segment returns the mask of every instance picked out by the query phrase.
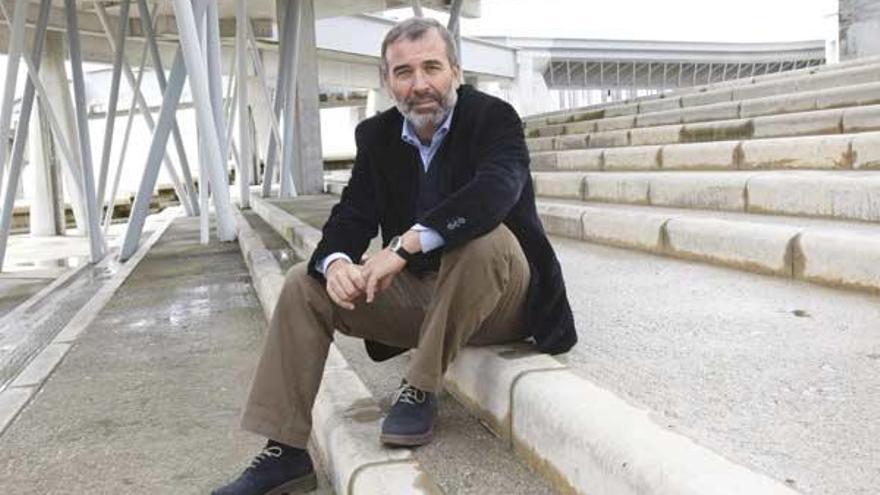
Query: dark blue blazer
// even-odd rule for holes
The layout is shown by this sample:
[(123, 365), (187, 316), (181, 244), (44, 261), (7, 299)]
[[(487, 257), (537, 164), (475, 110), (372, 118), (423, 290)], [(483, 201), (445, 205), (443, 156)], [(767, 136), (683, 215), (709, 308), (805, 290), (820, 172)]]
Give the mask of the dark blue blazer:
[[(453, 248), (489, 232), (503, 222), (517, 238), (530, 265), (531, 279), (528, 294), (528, 326), (540, 351), (554, 354), (567, 351), (576, 343), (577, 337), (559, 263), (537, 214), (522, 123), (514, 109), (502, 100), (462, 85), (449, 132), (430, 165), (441, 172), (439, 189), (445, 200), (422, 215), (416, 215), (421, 163), (417, 149), (401, 140), (402, 116), (395, 107), (361, 122), (355, 132), (357, 152), (351, 178), (323, 229), (323, 237), (309, 263), (310, 274), (323, 282), (323, 277), (316, 269), (316, 263), (331, 253), (343, 252), (354, 260), (359, 260), (380, 227), (384, 245), (417, 223), (433, 228), (445, 239), (445, 246), (406, 266), (411, 271), (437, 270), (442, 249)], [(388, 356), (374, 343), (367, 343), (372, 357), (380, 358)]]

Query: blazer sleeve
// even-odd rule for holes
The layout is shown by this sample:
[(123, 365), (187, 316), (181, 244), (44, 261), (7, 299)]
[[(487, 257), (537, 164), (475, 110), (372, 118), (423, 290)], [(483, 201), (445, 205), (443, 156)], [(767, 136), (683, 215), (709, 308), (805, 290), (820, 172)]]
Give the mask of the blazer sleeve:
[(365, 146), (368, 141), (365, 122), (356, 127), (355, 136), (357, 151), (351, 177), (341, 196), (340, 200), (333, 208), (329, 217), (322, 230), (322, 238), (309, 261), (308, 270), (311, 276), (324, 281), (324, 276), (316, 268), (318, 262), (333, 253), (340, 252), (344, 253), (357, 262), (369, 246), (370, 241), (378, 233), (378, 220), (373, 170)]
[(514, 109), (508, 104), (500, 100), (493, 100), (492, 104), (483, 110), (483, 118), (478, 118), (474, 130), (473, 142), (476, 149), (474, 156), (474, 176), (470, 181), (450, 195), (445, 200), (418, 219), (418, 223), (433, 229), (443, 237), (448, 248), (463, 244), (492, 230), (500, 224), (518, 201), (529, 176), (529, 158), (523, 134), (522, 124)]

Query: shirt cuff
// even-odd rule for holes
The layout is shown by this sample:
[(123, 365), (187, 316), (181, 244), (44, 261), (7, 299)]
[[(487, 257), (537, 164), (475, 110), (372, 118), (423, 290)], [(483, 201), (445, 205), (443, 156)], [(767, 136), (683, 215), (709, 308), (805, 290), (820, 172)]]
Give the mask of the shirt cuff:
[(322, 260), (318, 262), (316, 268), (322, 275), (326, 274), (327, 269), (332, 262), (338, 259), (344, 259), (351, 263), (351, 258), (344, 253), (340, 252), (336, 252), (327, 256)]
[(421, 252), (426, 253), (441, 247), (445, 244), (445, 241), (441, 235), (435, 230), (420, 224), (416, 224), (411, 228), (419, 233), (419, 239), (421, 246)]

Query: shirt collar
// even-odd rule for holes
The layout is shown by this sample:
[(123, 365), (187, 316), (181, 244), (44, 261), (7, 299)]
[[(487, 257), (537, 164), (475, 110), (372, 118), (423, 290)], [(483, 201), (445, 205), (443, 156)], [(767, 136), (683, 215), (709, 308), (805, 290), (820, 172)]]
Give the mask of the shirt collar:
[[(408, 119), (404, 119), (401, 134), (401, 139), (410, 144), (416, 146), (422, 146), (421, 142), (412, 124)], [(454, 111), (454, 106), (447, 114), (440, 126), (435, 131), (433, 135), (431, 144), (433, 144), (440, 138), (444, 137), (448, 132), (451, 126), (451, 122)]]

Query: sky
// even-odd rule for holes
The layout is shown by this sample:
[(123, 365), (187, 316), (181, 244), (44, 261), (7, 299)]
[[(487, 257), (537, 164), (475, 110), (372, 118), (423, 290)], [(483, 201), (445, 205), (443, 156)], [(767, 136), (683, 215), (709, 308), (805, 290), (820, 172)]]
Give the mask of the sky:
[[(463, 21), (462, 33), (466, 35), (510, 36), (681, 41), (757, 42), (819, 40), (825, 39), (829, 26), (836, 26), (836, 21), (828, 16), (836, 13), (838, 0), (482, 0), (482, 18)], [(401, 15), (410, 16), (410, 9), (402, 9)]]

